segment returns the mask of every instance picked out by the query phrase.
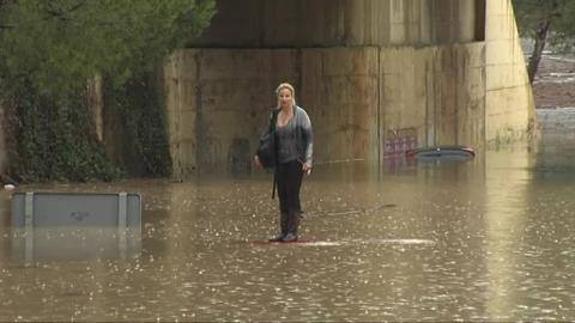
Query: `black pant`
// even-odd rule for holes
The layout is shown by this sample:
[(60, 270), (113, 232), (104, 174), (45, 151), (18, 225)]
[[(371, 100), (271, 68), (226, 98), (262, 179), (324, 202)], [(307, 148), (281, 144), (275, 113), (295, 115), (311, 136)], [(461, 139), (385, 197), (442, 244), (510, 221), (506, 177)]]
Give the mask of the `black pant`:
[(302, 164), (296, 160), (285, 163), (280, 163), (277, 168), (276, 179), (281, 213), (290, 216), (299, 215), (302, 211), (299, 198), (303, 175)]

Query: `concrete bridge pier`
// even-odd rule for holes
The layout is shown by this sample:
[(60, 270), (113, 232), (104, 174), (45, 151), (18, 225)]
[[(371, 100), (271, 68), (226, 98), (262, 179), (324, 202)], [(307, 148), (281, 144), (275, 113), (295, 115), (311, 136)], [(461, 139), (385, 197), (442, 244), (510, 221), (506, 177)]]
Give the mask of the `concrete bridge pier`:
[(298, 103), (308, 111), (314, 126), (316, 137), (316, 160), (326, 162), (331, 160), (364, 159), (380, 163), (413, 147), (446, 144), (462, 144), (481, 148), (500, 142), (516, 140), (526, 136), (534, 119), (531, 91), (527, 79), (510, 0), (498, 1), (472, 0), (298, 0), (287, 1), (270, 0), (218, 0), (218, 12), (211, 25), (190, 49), (179, 50), (168, 59), (164, 71), (171, 153), (175, 178), (186, 178), (200, 172), (249, 171), (251, 157), (256, 148), (259, 134), (265, 125), (269, 109), (276, 104), (273, 90), (278, 83), (288, 81), (296, 86)]

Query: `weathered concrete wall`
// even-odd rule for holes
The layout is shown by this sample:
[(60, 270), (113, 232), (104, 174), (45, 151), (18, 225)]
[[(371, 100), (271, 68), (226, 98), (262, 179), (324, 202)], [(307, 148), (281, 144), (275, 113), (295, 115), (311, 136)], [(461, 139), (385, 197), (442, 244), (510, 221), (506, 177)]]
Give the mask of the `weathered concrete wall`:
[(302, 75), (300, 90), (301, 103), (310, 115), (315, 133), (315, 157), (319, 162), (331, 160), (372, 158), (378, 143), (377, 135), (379, 100), (379, 49), (372, 47), (358, 47), (354, 48), (308, 49), (302, 50), (302, 59), (301, 68), (298, 72)]
[(184, 178), (193, 173), (197, 168), (197, 142), (195, 126), (196, 126), (196, 107), (197, 101), (196, 97), (197, 79), (195, 53), (194, 51), (178, 51), (170, 57), (164, 69), (164, 77), (168, 130), (168, 138), (170, 146), (170, 150), (173, 166), (173, 176), (177, 178)]
[(255, 150), (259, 134), (265, 127), (270, 108), (275, 105), (274, 87), (282, 81), (290, 81), (297, 87), (296, 99), (309, 113), (315, 132), (315, 158), (320, 162), (347, 159), (365, 159), (377, 161), (416, 145), (437, 144), (462, 144), (482, 146), (484, 136), (484, 47), (481, 42), (468, 45), (416, 48), (389, 48), (367, 47), (288, 50), (225, 50), (221, 49), (183, 50), (174, 54), (166, 65), (165, 78), (170, 138), (175, 178), (186, 178), (199, 168), (202, 172), (222, 170), (249, 170), (250, 160)]
[(369, 45), (373, 46), (390, 45), (411, 45), (457, 43), (464, 43), (483, 40), (484, 12), (485, 0), (289, 0), (242, 0), (240, 5), (237, 0), (217, 0), (218, 12), (202, 38), (194, 41), (195, 47), (227, 47), (256, 48), (285, 47), (289, 48)]
[[(381, 49), (381, 77), (380, 116), (381, 122), (383, 156), (405, 151), (404, 145), (412, 148), (426, 146), (454, 144), (470, 145), (480, 148), (483, 144), (484, 133), (485, 77), (483, 64), (485, 53), (484, 45), (480, 43), (466, 45), (431, 47), (416, 49), (411, 47), (396, 49)], [(400, 146), (398, 150), (398, 139)]]
[(524, 137), (533, 119), (532, 98), (517, 34), (510, 0), (494, 1), (476, 0), (295, 0), (288, 2), (277, 0), (245, 0), (239, 6), (235, 0), (219, 0), (219, 13), (209, 30), (194, 45), (202, 48), (178, 51), (170, 59), (164, 71), (171, 147), (175, 177), (184, 178), (198, 171), (212, 171), (226, 169), (233, 171), (248, 170), (259, 134), (266, 124), (269, 108), (275, 105), (274, 86), (287, 80), (296, 86), (298, 102), (309, 112), (316, 134), (316, 160), (321, 162), (344, 159), (381, 160), (417, 146), (460, 144), (481, 147), (485, 144)]
[(273, 92), (277, 84), (285, 80), (298, 80), (296, 65), (298, 63), (297, 52), (293, 50), (215, 50), (181, 50), (171, 56), (165, 68), (164, 79), (169, 130), (169, 138), (175, 178), (186, 177), (200, 169), (204, 172), (225, 169), (241, 172), (250, 169), (250, 159), (254, 152), (255, 143), (268, 117), (268, 113), (275, 104)]
[(486, 48), (486, 57), (485, 61), (486, 71), (486, 140), (490, 145), (515, 141), (524, 137), (528, 134), (528, 130), (532, 129), (535, 116), (533, 99), (516, 25), (511, 0), (501, 0), (499, 1), (487, 1)]

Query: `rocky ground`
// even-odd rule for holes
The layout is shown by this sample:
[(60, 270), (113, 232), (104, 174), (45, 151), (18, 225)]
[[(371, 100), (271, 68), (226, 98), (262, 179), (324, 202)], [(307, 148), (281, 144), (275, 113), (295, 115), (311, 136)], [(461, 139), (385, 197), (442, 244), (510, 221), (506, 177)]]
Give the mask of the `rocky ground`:
[(548, 54), (544, 56), (540, 64), (538, 73), (533, 85), (533, 92), (536, 108), (556, 108), (575, 107), (575, 57), (568, 57)]

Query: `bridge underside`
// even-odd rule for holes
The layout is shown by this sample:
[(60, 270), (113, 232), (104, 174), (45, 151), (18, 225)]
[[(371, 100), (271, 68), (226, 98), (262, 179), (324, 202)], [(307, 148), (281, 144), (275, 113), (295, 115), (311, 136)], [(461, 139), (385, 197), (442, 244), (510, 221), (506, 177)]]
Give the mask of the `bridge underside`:
[(314, 47), (414, 45), (433, 45), (451, 43), (464, 43), (485, 40), (485, 0), (288, 0), (218, 0), (218, 13), (213, 20), (210, 27), (199, 40), (195, 40), (195, 45), (202, 47), (214, 47), (269, 48), (284, 47), (291, 48)]
[(320, 0), (307, 1), (253, 0), (247, 1), (219, 0), (219, 13), (209, 30), (190, 49), (178, 51), (171, 56), (164, 70), (171, 152), (174, 164), (174, 177), (185, 178), (201, 171), (249, 171), (251, 158), (271, 107), (275, 105), (273, 90), (278, 83), (288, 81), (296, 86), (298, 103), (310, 113), (316, 136), (316, 160), (323, 162), (350, 159), (365, 159), (378, 162), (399, 155), (409, 147), (445, 144), (460, 144), (481, 147), (498, 140), (516, 138), (524, 135), (532, 119), (532, 104), (522, 56), (518, 44), (511, 5), (507, 0), (498, 3), (479, 0)]

